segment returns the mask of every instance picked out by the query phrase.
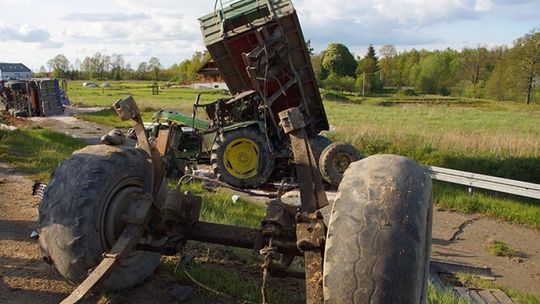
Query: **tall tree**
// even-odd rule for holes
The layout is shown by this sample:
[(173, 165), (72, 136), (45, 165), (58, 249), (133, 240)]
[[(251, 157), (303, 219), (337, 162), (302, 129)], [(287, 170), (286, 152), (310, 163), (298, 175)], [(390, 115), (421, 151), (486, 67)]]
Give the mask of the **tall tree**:
[(338, 43), (334, 43), (329, 45), (325, 51), (322, 60), (322, 67), (330, 73), (333, 73), (338, 76), (355, 76), (355, 72), (357, 64), (352, 54), (346, 46)]
[(148, 67), (148, 63), (143, 61), (144, 62), (139, 63), (138, 67), (137, 68), (137, 74), (139, 75), (139, 79), (144, 80), (145, 78), (145, 74), (149, 71)]
[(156, 81), (159, 81), (159, 73), (162, 67), (162, 66), (159, 59), (156, 57), (151, 57), (149, 61), (148, 62), (148, 69), (152, 71), (153, 71), (155, 78)]
[(58, 54), (47, 62), (47, 66), (54, 72), (55, 77), (61, 78), (66, 77), (66, 75), (69, 69), (70, 63), (66, 56), (62, 54)]
[(110, 56), (102, 54), (103, 53), (97, 52), (96, 52), (91, 59), (92, 61), (93, 69), (99, 76), (99, 78), (103, 78), (106, 71), (108, 71), (110, 64), (111, 59)]
[(526, 92), (526, 103), (530, 105), (532, 92), (540, 78), (540, 29), (537, 29), (530, 32), (523, 37), (517, 39), (514, 44), (514, 53), (517, 64), (516, 67), (516, 71), (518, 74), (518, 79), (524, 84)]
[(379, 51), (382, 56), (380, 60), (380, 78), (383, 85), (396, 85), (396, 80), (395, 82), (396, 75), (395, 62), (395, 58), (398, 54), (394, 45), (384, 45)]
[(370, 44), (366, 54), (363, 58), (359, 60), (358, 65), (356, 72), (358, 81), (361, 82), (363, 88), (371, 92), (374, 92), (383, 87), (378, 74), (380, 69), (379, 64), (379, 60), (376, 55), (374, 47)]
[(119, 80), (123, 78), (122, 77), (121, 73), (124, 68), (125, 64), (125, 60), (121, 54), (113, 54), (111, 57), (112, 76), (115, 80)]
[(464, 48), (459, 55), (459, 75), (461, 79), (468, 81), (472, 84), (472, 94), (474, 98), (480, 96), (478, 87), (479, 83), (485, 83), (494, 67), (491, 60), (493, 56), (486, 47), (479, 47), (475, 49), (469, 48)]

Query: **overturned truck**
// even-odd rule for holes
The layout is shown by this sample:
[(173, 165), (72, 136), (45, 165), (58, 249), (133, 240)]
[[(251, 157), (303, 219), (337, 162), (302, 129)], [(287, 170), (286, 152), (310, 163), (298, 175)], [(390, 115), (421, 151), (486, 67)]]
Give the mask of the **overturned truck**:
[(66, 93), (67, 87), (67, 82), (55, 79), (34, 79), (27, 81), (12, 80), (0, 82), (0, 101), (3, 105), (3, 109), (11, 115), (19, 117), (50, 116), (62, 114), (64, 111), (64, 106), (69, 104), (69, 100)]
[[(215, 102), (206, 112), (225, 113), (222, 130), (237, 123), (235, 114), (252, 115), (241, 122), (246, 124), (254, 118), (253, 129), (260, 133), (260, 121), (273, 127), (248, 139), (254, 142), (273, 135), (288, 146), (299, 184), (300, 204), (286, 204), (276, 192), (258, 229), (204, 222), (200, 215), (205, 203), (201, 197), (179, 190), (182, 183), (199, 177), (186, 175), (170, 190), (165, 175), (167, 154), (171, 147), (171, 128), (158, 129), (157, 141), (149, 140), (136, 103), (131, 97), (116, 102), (114, 106), (122, 120), (133, 120), (138, 146), (134, 147), (100, 145), (90, 146), (76, 152), (57, 169), (45, 191), (39, 210), (39, 239), (45, 260), (70, 282), (82, 284), (61, 303), (77, 303), (94, 289), (116, 290), (132, 287), (149, 277), (159, 264), (161, 256), (181, 253), (187, 242), (203, 242), (253, 249), (263, 255), (261, 301), (267, 304), (266, 277), (302, 276), (306, 280), (306, 303), (423, 303), (426, 299), (431, 232), (432, 192), (431, 179), (420, 165), (403, 157), (390, 155), (372, 156), (350, 164), (343, 175), (335, 201), (329, 207), (311, 139), (328, 126), (306, 51), (295, 10), (289, 0), (244, 0), (230, 4), (201, 19), (202, 27), (210, 52), (227, 77), (229, 86), (237, 95), (232, 100)], [(297, 256), (304, 259), (304, 272), (290, 271), (290, 266)], [(254, 145), (233, 155), (240, 164), (250, 157), (243, 154)], [(263, 153), (255, 149), (256, 162), (266, 162)], [(323, 215), (326, 208), (332, 208), (328, 219)], [(201, 140), (196, 132), (193, 140)], [(240, 62), (247, 68), (241, 71)]]

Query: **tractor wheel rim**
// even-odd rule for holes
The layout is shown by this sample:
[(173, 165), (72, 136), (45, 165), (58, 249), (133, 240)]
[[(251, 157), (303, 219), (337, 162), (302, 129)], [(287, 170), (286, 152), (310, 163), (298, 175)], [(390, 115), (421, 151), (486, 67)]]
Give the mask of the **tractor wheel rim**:
[[(136, 200), (143, 190), (143, 181), (138, 178), (128, 178), (116, 185), (109, 194), (105, 204), (101, 213), (100, 224), (100, 235), (102, 246), (107, 252), (113, 247), (123, 231), (126, 225), (122, 219), (122, 215), (125, 214), (130, 204)], [(120, 261), (120, 266), (127, 266), (134, 265), (146, 257), (146, 253), (141, 251), (132, 251)]]
[(224, 160), (224, 165), (228, 173), (237, 178), (246, 179), (253, 177), (257, 174), (259, 163), (259, 149), (257, 144), (252, 140), (245, 138), (239, 138), (228, 144), (224, 152), (223, 158)]
[(344, 154), (340, 154), (336, 156), (333, 161), (334, 166), (340, 174), (343, 174), (349, 166), (351, 162), (352, 162), (350, 157), (348, 155)]

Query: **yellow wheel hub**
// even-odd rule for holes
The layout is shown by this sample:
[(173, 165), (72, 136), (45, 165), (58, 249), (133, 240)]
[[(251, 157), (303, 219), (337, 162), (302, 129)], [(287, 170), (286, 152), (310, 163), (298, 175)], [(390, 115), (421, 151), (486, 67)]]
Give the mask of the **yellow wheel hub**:
[(239, 138), (228, 144), (224, 152), (223, 158), (225, 167), (228, 173), (235, 177), (242, 179), (246, 179), (255, 176), (257, 172), (259, 160), (259, 152), (258, 145), (252, 140), (245, 138)]

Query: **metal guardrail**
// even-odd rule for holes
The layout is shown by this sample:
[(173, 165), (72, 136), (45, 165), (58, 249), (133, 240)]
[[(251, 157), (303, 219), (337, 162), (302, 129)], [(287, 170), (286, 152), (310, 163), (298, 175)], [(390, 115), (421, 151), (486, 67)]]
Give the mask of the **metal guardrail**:
[(536, 184), (485, 175), (449, 169), (431, 166), (425, 166), (432, 179), (447, 182), (468, 186), (471, 188), (478, 188), (532, 198), (536, 199), (540, 199), (540, 184)]

